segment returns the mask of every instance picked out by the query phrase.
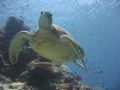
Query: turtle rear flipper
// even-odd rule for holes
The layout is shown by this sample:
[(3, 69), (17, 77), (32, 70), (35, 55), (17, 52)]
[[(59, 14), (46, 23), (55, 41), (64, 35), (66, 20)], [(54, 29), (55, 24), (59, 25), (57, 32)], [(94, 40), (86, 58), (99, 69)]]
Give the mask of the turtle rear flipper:
[(29, 40), (30, 38), (30, 33), (26, 31), (22, 31), (22, 32), (17, 33), (13, 38), (11, 41), (9, 48), (9, 61), (11, 64), (15, 64), (17, 62), (19, 53), (23, 46), (25, 40)]

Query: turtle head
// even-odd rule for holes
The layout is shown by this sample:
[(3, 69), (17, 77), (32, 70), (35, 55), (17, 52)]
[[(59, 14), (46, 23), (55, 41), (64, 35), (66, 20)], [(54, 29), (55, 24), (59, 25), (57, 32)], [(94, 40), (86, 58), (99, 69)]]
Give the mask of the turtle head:
[(50, 12), (46, 11), (42, 11), (39, 19), (39, 28), (46, 29), (50, 29), (52, 25), (52, 14)]

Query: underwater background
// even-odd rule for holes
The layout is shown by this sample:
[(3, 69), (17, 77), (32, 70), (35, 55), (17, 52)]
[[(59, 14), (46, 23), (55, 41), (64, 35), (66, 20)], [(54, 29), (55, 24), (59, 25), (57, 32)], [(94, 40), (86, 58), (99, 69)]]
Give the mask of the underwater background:
[(109, 89), (110, 90), (119, 90), (120, 88), (120, 36), (120, 1), (118, 0), (0, 0), (0, 26), (3, 27), (8, 19), (9, 16), (15, 16), (20, 18), (24, 21), (27, 26), (29, 26), (31, 31), (37, 30), (38, 28), (38, 20), (40, 13), (42, 10), (46, 10), (52, 12), (53, 16), (53, 20), (55, 24), (59, 25), (68, 30), (78, 42), (84, 50), (85, 52), (85, 61), (87, 66), (88, 72), (88, 73), (83, 70), (74, 64), (72, 63), (65, 63), (66, 67), (68, 67), (72, 73), (79, 74), (82, 78), (82, 82), (92, 87), (97, 86), (105, 87)]

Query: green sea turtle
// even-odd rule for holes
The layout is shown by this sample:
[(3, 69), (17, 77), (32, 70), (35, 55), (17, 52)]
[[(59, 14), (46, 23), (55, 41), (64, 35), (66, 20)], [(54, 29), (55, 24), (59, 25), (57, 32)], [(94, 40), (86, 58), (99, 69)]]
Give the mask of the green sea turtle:
[[(84, 68), (85, 68), (84, 60), (83, 59), (84, 55), (84, 51), (83, 50), (77, 43), (69, 33), (62, 28), (54, 24), (53, 25), (52, 14), (50, 12), (46, 11), (42, 11), (39, 20), (39, 29), (35, 32), (22, 31), (16, 34), (12, 40), (9, 49), (9, 59), (11, 63), (12, 64), (16, 63), (19, 53), (23, 45), (24, 40), (29, 40), (30, 47), (39, 55), (44, 57), (50, 60), (56, 65), (60, 65), (65, 62), (67, 61), (71, 61), (75, 62), (78, 65)], [(83, 64), (77, 63), (76, 60), (76, 59), (80, 59), (81, 60)]]

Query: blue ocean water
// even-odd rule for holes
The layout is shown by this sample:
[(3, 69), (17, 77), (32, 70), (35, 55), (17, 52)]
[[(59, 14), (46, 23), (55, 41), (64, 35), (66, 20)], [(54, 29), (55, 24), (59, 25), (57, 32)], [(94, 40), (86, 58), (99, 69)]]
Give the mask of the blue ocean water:
[(98, 86), (106, 87), (110, 90), (120, 90), (120, 38), (120, 1), (118, 0), (0, 0), (0, 26), (4, 26), (9, 16), (16, 16), (20, 18), (26, 22), (24, 23), (30, 27), (31, 27), (31, 31), (37, 30), (38, 26), (38, 19), (41, 11), (43, 10), (47, 10), (53, 13), (53, 17), (54, 23), (61, 26), (69, 31), (78, 42), (85, 52), (85, 59), (88, 71), (88, 73), (87, 73), (74, 64), (71, 63), (65, 64), (70, 68), (71, 72), (75, 73), (79, 75), (83, 78), (82, 82), (88, 85), (93, 87)]

